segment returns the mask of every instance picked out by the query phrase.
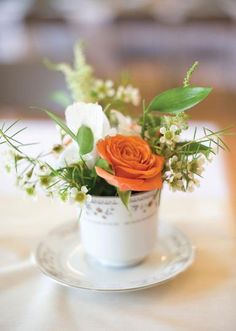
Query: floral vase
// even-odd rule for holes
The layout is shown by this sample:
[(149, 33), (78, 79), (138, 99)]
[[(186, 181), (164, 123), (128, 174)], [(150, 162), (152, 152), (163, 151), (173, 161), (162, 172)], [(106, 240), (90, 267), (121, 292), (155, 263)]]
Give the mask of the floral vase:
[(128, 210), (118, 197), (107, 197), (93, 196), (91, 202), (84, 207), (80, 218), (80, 229), (81, 243), (86, 254), (104, 265), (115, 267), (125, 267), (137, 264), (146, 258), (154, 248), (156, 242), (157, 232), (157, 214), (159, 205), (160, 191), (155, 190), (142, 193), (138, 193), (131, 196)]

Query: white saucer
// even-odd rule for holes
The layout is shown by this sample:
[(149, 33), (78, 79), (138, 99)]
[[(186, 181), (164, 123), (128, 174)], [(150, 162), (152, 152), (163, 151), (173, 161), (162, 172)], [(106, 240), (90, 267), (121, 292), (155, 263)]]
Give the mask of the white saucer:
[(140, 264), (132, 267), (122, 268), (114, 268), (103, 266), (86, 256), (79, 241), (79, 233), (77, 225), (73, 222), (61, 226), (52, 231), (38, 246), (34, 255), (36, 263), (42, 272), (56, 281), (64, 285), (72, 287), (100, 291), (128, 291), (141, 289), (160, 284), (173, 278), (185, 270), (193, 263), (194, 257), (194, 251), (192, 246), (187, 237), (179, 230), (171, 226), (164, 225), (160, 226), (158, 242), (154, 250), (149, 257)]

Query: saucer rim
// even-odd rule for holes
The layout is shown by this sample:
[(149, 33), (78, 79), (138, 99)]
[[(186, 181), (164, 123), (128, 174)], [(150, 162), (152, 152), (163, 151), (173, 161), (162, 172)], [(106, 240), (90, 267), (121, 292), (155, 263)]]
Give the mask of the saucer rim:
[(53, 228), (50, 232), (39, 241), (32, 253), (31, 257), (32, 261), (43, 274), (58, 284), (68, 287), (87, 291), (102, 292), (131, 292), (150, 288), (155, 286), (159, 286), (172, 280), (179, 275), (183, 273), (194, 263), (196, 256), (196, 248), (191, 242), (187, 235), (181, 230), (177, 227), (171, 224), (166, 224), (162, 222), (161, 227), (168, 229), (168, 233), (173, 231), (183, 238), (188, 246), (189, 251), (189, 255), (188, 259), (182, 267), (169, 275), (169, 276), (162, 280), (158, 281), (151, 282), (147, 284), (140, 286), (136, 286), (120, 288), (114, 289), (116, 288), (104, 288), (84, 286), (75, 285), (65, 281), (47, 271), (41, 264), (38, 258), (40, 249), (44, 242), (53, 235), (60, 229), (76, 222), (65, 222), (58, 226)]

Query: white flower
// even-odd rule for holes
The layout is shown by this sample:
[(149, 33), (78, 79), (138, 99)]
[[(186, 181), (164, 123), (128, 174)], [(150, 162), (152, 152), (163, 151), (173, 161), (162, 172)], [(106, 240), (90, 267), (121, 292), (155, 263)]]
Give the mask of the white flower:
[(169, 182), (169, 186), (170, 188), (173, 192), (180, 191), (184, 191), (184, 180), (182, 179), (176, 179), (176, 177), (173, 181)]
[(205, 168), (203, 166), (205, 162), (205, 160), (201, 159), (200, 158), (197, 162), (197, 165), (196, 174), (200, 175), (204, 172)]
[(178, 129), (176, 125), (171, 125), (171, 126), (168, 130), (166, 127), (162, 127), (160, 128), (160, 132), (163, 136), (160, 138), (160, 142), (163, 144), (171, 145), (175, 144), (175, 143), (180, 141), (180, 137), (176, 132)]
[(113, 81), (109, 80), (106, 80), (104, 86), (105, 84), (105, 88), (107, 96), (111, 97), (114, 96), (115, 92), (114, 87), (113, 89), (114, 84)]
[(86, 186), (82, 186), (81, 188), (81, 192), (85, 193), (85, 195), (88, 191), (87, 187)]
[(94, 82), (93, 91), (96, 94), (97, 98), (101, 100), (107, 97), (113, 97), (115, 93), (114, 86), (113, 88), (114, 84), (113, 81), (109, 80), (104, 81), (100, 79), (99, 79)]
[(74, 187), (70, 189), (70, 195), (73, 197), (79, 192), (77, 188)]
[(187, 187), (187, 191), (189, 192), (193, 192), (195, 188), (195, 187), (199, 187), (200, 185), (200, 181), (193, 176), (191, 180), (188, 182)]
[(172, 132), (176, 132), (178, 129), (179, 128), (175, 125), (171, 125), (170, 128), (171, 133)]
[(36, 164), (35, 168), (34, 169), (34, 175), (38, 177), (39, 176), (48, 176), (51, 172), (50, 168), (45, 164)]
[(115, 124), (117, 127), (117, 132), (124, 135), (140, 135), (141, 131), (141, 127), (131, 119), (131, 117), (123, 115), (122, 113), (116, 110), (111, 110), (110, 115), (115, 118)]
[(198, 187), (200, 187), (200, 181), (199, 180), (195, 178), (194, 181), (195, 185)]
[[(107, 135), (115, 133), (114, 131), (110, 126), (108, 119), (103, 111), (101, 106), (97, 104), (79, 102), (71, 105), (66, 109), (65, 115), (67, 124), (70, 129), (76, 134), (81, 126), (84, 125), (88, 127), (92, 130), (94, 138), (94, 145), (93, 150), (89, 153), (83, 156), (83, 158), (88, 166), (88, 167), (92, 168), (94, 165), (98, 156), (96, 149), (96, 144), (99, 139), (103, 138)], [(59, 164), (65, 165), (64, 166), (79, 162), (80, 160), (79, 148), (78, 144), (74, 143), (68, 145), (60, 156), (59, 159)]]
[(179, 172), (175, 174), (175, 176), (177, 179), (181, 179), (182, 178), (182, 174), (183, 173)]
[(171, 163), (177, 162), (178, 160), (178, 158), (175, 154), (170, 160)]
[(164, 174), (164, 176), (168, 181), (172, 176), (173, 175), (172, 171), (168, 171), (170, 170), (166, 171)]
[(64, 149), (64, 150), (60, 155), (56, 163), (56, 168), (63, 168), (77, 163), (81, 161), (80, 155), (79, 152), (79, 147), (77, 143), (73, 142)]
[(116, 98), (126, 103), (131, 103), (136, 106), (138, 106), (140, 102), (140, 94), (138, 89), (130, 85), (129, 85), (125, 87), (123, 86), (119, 86), (116, 93)]
[(180, 136), (179, 135), (175, 135), (173, 140), (175, 141), (173, 142), (177, 142), (175, 143), (180, 142)]
[(11, 172), (12, 169), (15, 169), (16, 162), (18, 162), (23, 158), (13, 150), (11, 149), (3, 151), (3, 154), (5, 169), (7, 172)]
[(76, 134), (81, 126), (84, 125), (88, 127), (92, 130), (94, 136), (95, 142), (100, 139), (109, 134), (110, 126), (109, 122), (107, 117), (103, 111), (101, 106), (97, 104), (89, 103), (78, 102), (68, 106), (65, 112), (66, 121), (69, 128)]
[(205, 169), (203, 166), (205, 163), (205, 158), (203, 157), (201, 157), (197, 159), (194, 159), (189, 163), (187, 167), (188, 171), (198, 175), (201, 176), (201, 175)]
[(80, 191), (76, 188), (75, 187), (70, 190), (70, 201), (73, 202), (79, 203), (81, 206), (85, 204), (86, 203), (91, 201), (92, 197), (91, 195), (87, 194), (88, 190), (86, 186), (82, 186), (80, 190)]
[(193, 192), (194, 190), (194, 188), (195, 184), (193, 180), (192, 180), (188, 182), (188, 186), (187, 191), (189, 192)]
[(205, 164), (205, 158), (204, 157), (200, 157), (198, 160), (198, 161), (199, 166), (203, 166), (201, 165)]
[(167, 131), (168, 130), (164, 127), (161, 127), (160, 129), (160, 133), (164, 135)]
[(24, 186), (25, 193), (29, 196), (35, 197), (36, 195), (35, 185), (34, 185), (31, 183), (26, 183)]

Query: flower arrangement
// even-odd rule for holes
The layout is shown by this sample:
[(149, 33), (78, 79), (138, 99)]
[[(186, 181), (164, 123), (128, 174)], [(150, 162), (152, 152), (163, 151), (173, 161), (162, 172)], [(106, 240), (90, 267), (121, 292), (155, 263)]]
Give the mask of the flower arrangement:
[(34, 196), (39, 190), (43, 190), (48, 196), (58, 197), (63, 201), (72, 201), (81, 205), (91, 200), (91, 196), (114, 196), (118, 195), (127, 207), (131, 193), (162, 189), (163, 183), (167, 183), (172, 191), (193, 191), (194, 187), (199, 186), (199, 178), (203, 174), (205, 161), (211, 161), (211, 156), (215, 154), (220, 147), (225, 150), (226, 146), (221, 137), (227, 130), (213, 132), (207, 128), (203, 128), (203, 134), (199, 137), (196, 128), (191, 140), (182, 139), (182, 133), (189, 128), (187, 111), (205, 99), (212, 90), (207, 87), (195, 87), (190, 84), (190, 78), (197, 66), (197, 62), (188, 70), (182, 86), (165, 91), (157, 95), (147, 104), (143, 100), (142, 107), (142, 112), (139, 118), (133, 119), (129, 116), (125, 115), (130, 106), (139, 107), (141, 100), (139, 90), (126, 82), (118, 84), (110, 80), (101, 80), (94, 77), (92, 68), (86, 63), (81, 45), (76, 45), (75, 50), (75, 59), (74, 68), (64, 63), (56, 64), (46, 61), (47, 65), (52, 69), (61, 71), (65, 76), (68, 88), (71, 93), (71, 99), (64, 95), (57, 94), (56, 98), (65, 106), (65, 122), (54, 113), (47, 110), (41, 109), (58, 125), (60, 138), (58, 144), (51, 147), (46, 154), (41, 154), (37, 157), (31, 157), (24, 152), (25, 144), (18, 141), (17, 136), (22, 130), (14, 131), (15, 123), (7, 127), (3, 126), (0, 130), (0, 143), (7, 143), (10, 147), (7, 156), (6, 169), (15, 173), (18, 185), (24, 189), (28, 194)]

